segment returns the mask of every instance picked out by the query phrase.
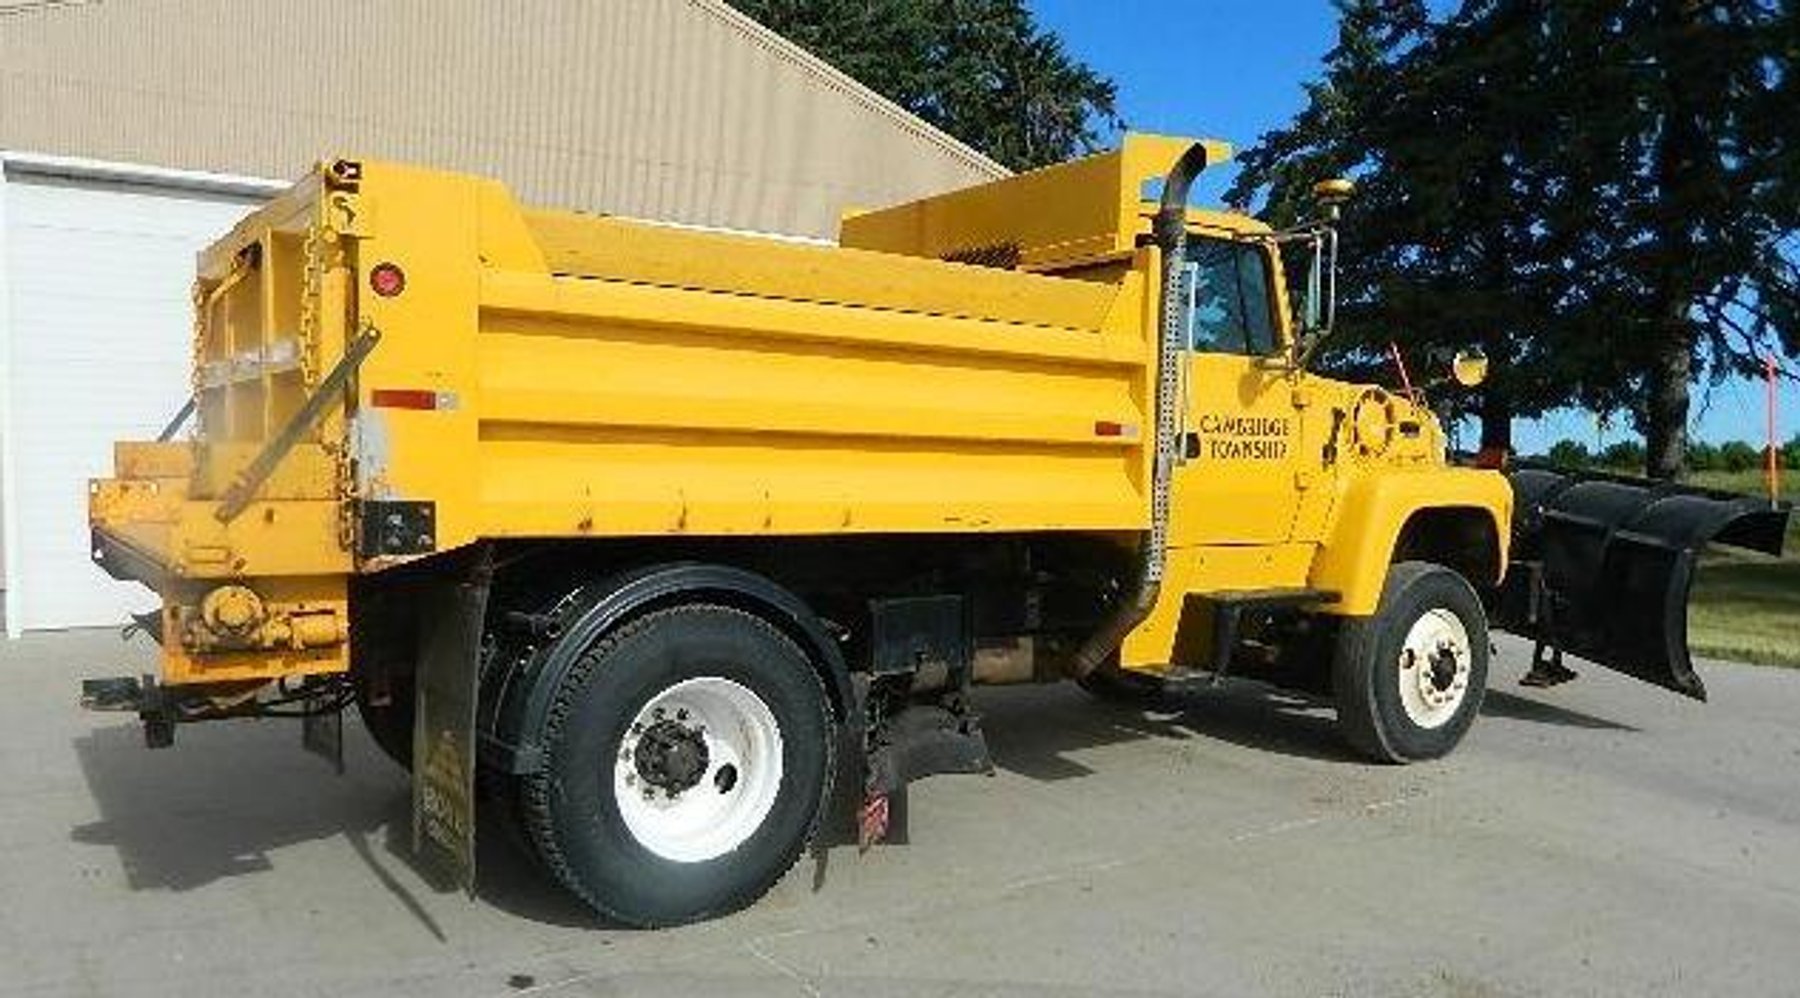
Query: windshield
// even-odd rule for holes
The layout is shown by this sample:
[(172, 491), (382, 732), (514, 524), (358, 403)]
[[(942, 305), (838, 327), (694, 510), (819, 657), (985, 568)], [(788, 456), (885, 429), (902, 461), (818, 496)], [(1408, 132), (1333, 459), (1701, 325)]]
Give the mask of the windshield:
[(1275, 345), (1266, 256), (1259, 246), (1211, 237), (1189, 235), (1187, 242), (1187, 265), (1183, 271), (1188, 310), (1188, 346), (1197, 352), (1263, 355), (1274, 353)]

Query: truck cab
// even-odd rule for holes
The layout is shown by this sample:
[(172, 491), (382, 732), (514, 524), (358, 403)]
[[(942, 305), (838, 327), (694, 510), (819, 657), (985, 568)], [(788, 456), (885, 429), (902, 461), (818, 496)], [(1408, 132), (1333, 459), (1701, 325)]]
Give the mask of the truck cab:
[[(1132, 133), (1115, 152), (845, 220), (844, 245), (947, 259), (1002, 260), (1011, 268), (1106, 283), (1136, 272), (1160, 289), (1160, 312), (1144, 320), (1147, 327), (1163, 326), (1170, 413), (1166, 545), (1157, 597), (1122, 640), (1114, 667), (1159, 677), (1226, 668), (1240, 620), (1300, 611), (1327, 618), (1361, 618), (1376, 613), (1391, 563), (1412, 559), (1448, 566), (1483, 593), (1497, 589), (1506, 571), (1512, 496), (1503, 474), (1450, 464), (1442, 426), (1414, 386), (1353, 384), (1321, 375), (1310, 362), (1318, 341), (1329, 334), (1336, 235), (1326, 218), (1286, 233), (1239, 213), (1188, 206), (1177, 166), (1188, 153), (1205, 168), (1231, 156), (1226, 143)], [(1158, 214), (1180, 220), (1180, 247), (1158, 234)], [(1309, 275), (1306, 289), (1289, 289), (1288, 273)]]

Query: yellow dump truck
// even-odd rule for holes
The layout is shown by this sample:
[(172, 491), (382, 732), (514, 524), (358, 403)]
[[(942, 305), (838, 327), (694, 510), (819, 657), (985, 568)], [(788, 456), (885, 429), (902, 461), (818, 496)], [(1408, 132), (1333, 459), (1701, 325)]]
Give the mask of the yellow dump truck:
[[(161, 644), (160, 675), (89, 683), (88, 706), (138, 712), (152, 746), (169, 744), (179, 724), (238, 717), (301, 716), (313, 745), (341, 752), (336, 719), (354, 704), (383, 749), (414, 772), (414, 836), (422, 861), (468, 883), (477, 803), (512, 823), (552, 877), (598, 911), (634, 925), (677, 924), (751, 903), (832, 819), (833, 782), (853, 781), (844, 820), (877, 839), (909, 779), (989, 768), (971, 685), (1073, 679), (1104, 695), (1131, 695), (1234, 671), (1332, 696), (1348, 743), (1375, 760), (1412, 761), (1449, 752), (1475, 719), (1488, 676), (1490, 611), (1512, 627), (1669, 687), (1697, 693), (1682, 631), (1652, 635), (1606, 610), (1617, 570), (1662, 598), (1643, 620), (1678, 629), (1693, 549), (1721, 530), (1760, 544), (1774, 519), (1712, 497), (1536, 473), (1523, 528), (1505, 475), (1448, 463), (1444, 430), (1417, 389), (1345, 383), (1308, 371), (1313, 345), (1329, 326), (1335, 185), (1324, 185), (1325, 217), (1291, 232), (1187, 204), (1192, 179), (1229, 153), (1221, 143), (1133, 134), (1114, 152), (847, 219), (835, 247), (524, 208), (493, 180), (356, 158), (327, 161), (200, 256), (190, 405), (160, 441), (118, 444), (115, 477), (92, 483), (93, 557), (106, 571), (153, 588), (163, 607), (139, 621)], [(1646, 515), (1688, 502), (1660, 553), (1632, 554)], [(1480, 358), (1458, 357), (1459, 380), (1479, 381)], [(1509, 573), (1509, 543), (1531, 555)]]

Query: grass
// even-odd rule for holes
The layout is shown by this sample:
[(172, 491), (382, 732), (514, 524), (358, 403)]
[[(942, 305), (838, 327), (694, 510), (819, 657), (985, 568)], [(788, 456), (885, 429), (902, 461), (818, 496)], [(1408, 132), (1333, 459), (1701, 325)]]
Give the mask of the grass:
[(1717, 552), (1703, 557), (1689, 605), (1689, 646), (1696, 655), (1765, 664), (1800, 666), (1800, 559), (1791, 555), (1779, 559), (1749, 554)]
[[(1738, 472), (1718, 471), (1694, 472), (1685, 480), (1692, 485), (1759, 496), (1767, 495), (1766, 472), (1759, 470)], [(1789, 501), (1800, 500), (1800, 470), (1786, 469), (1780, 472), (1779, 490), (1781, 498)]]
[[(1716, 549), (1703, 555), (1690, 602), (1689, 637), (1691, 650), (1697, 655), (1758, 663), (1800, 667), (1800, 514), (1789, 518), (1785, 555), (1778, 558), (1730, 549)], [(1767, 494), (1762, 472), (1702, 472), (1689, 478), (1693, 484), (1757, 495)], [(1785, 471), (1780, 491), (1784, 499), (1800, 499), (1800, 471)]]

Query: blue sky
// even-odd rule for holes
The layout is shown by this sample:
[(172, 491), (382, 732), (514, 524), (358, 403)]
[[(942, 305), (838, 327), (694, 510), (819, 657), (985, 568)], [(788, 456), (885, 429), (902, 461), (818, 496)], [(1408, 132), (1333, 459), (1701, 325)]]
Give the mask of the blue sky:
[[(1304, 104), (1303, 83), (1317, 74), (1320, 59), (1335, 41), (1335, 14), (1328, 0), (1028, 0), (1040, 23), (1061, 35), (1072, 52), (1119, 83), (1119, 111), (1133, 129), (1222, 138), (1241, 147), (1252, 143), (1261, 133), (1284, 123)], [(1764, 437), (1764, 390), (1762, 384), (1734, 383), (1713, 389), (1697, 386), (1692, 427), (1703, 440), (1745, 439), (1757, 444)], [(1596, 419), (1587, 412), (1560, 412), (1541, 420), (1521, 422), (1515, 429), (1517, 447), (1526, 452), (1541, 450), (1558, 438), (1569, 437), (1594, 446), (1597, 435)], [(1800, 385), (1785, 383), (1778, 433), (1784, 439), (1800, 431)], [(1217, 202), (1233, 173), (1227, 168), (1198, 184), (1197, 200)], [(1603, 438), (1609, 443), (1629, 436), (1628, 422), (1622, 419)]]

